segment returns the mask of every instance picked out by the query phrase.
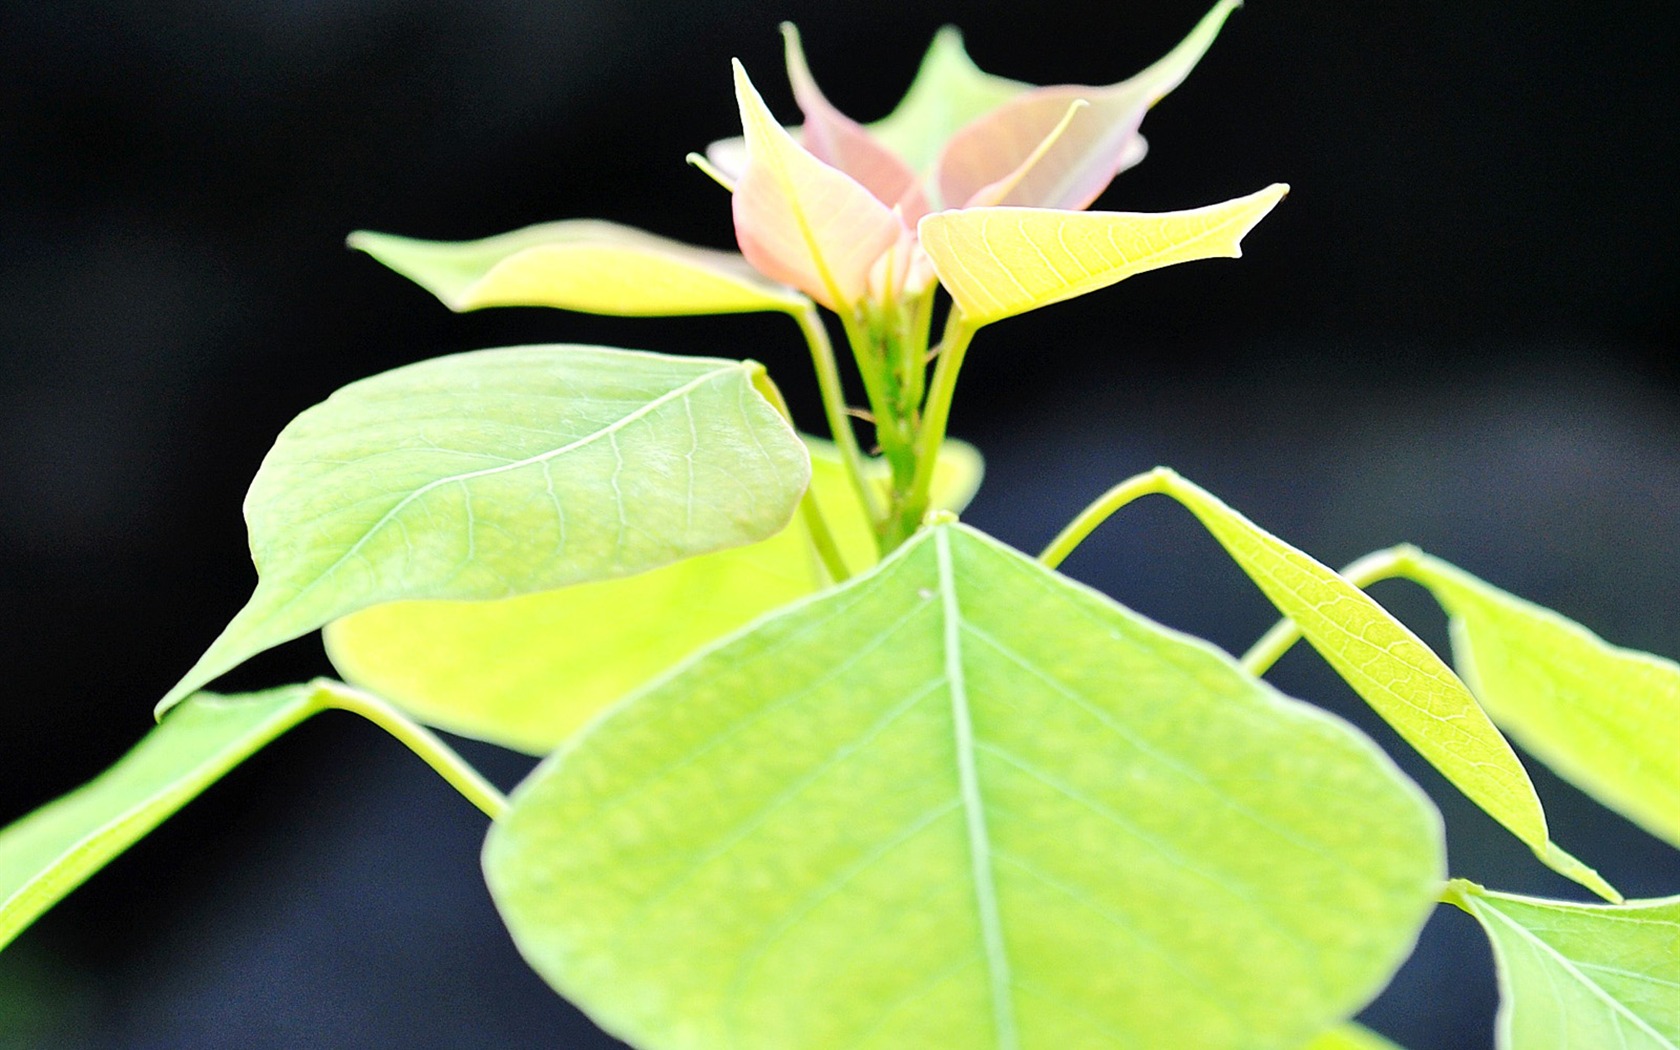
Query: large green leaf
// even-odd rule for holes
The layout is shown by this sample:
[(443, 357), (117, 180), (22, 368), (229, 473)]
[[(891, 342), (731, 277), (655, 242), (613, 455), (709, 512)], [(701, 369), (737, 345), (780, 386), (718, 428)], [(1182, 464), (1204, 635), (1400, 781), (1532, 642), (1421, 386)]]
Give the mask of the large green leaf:
[(1283, 614), (1294, 621), (1304, 636), (1364, 700), (1461, 791), (1534, 850), (1538, 858), (1558, 872), (1613, 900), (1620, 897), (1597, 873), (1550, 841), (1543, 807), (1520, 760), (1463, 683), (1429, 647), (1364, 592), (1321, 563), (1265, 531), (1204, 490), (1167, 470), (1158, 471), (1161, 489), (1190, 509)]
[[(341, 674), (433, 725), (534, 753), (546, 753), (601, 709), (693, 652), (761, 615), (828, 583), (813, 554), (805, 522), (799, 518), (769, 540), (679, 562), (644, 574), (492, 602), (400, 602), (375, 606), (332, 623), (325, 632), (329, 653)], [(812, 454), (811, 490), (848, 565), (861, 570), (877, 560), (871, 525), (833, 445), (808, 438)], [(981, 474), (979, 455), (961, 442), (946, 442), (934, 479), (934, 505), (959, 511), (973, 495)], [(883, 489), (887, 480), (886, 464), (871, 460)]]
[(596, 347), (548, 346), (476, 351), (410, 365), (349, 385), (287, 425), (261, 466), (244, 505), (259, 582), (251, 600), (160, 705), (160, 711), (256, 653), (369, 605), (403, 599), (492, 599), (640, 572), (692, 556), (764, 539), (786, 526), (809, 479), (808, 453), (756, 386), (764, 374), (757, 363), (669, 356)]
[(1499, 1050), (1600, 1050), (1680, 1050), (1680, 897), (1628, 902), (1618, 905), (1589, 905), (1537, 899), (1494, 892), (1455, 879), (1447, 897), (1481, 922), (1494, 946), (1503, 1000), (1498, 1023)]
[(1452, 618), (1454, 656), (1462, 674), (1487, 711), (1527, 749), (1590, 794), (1671, 843), (1680, 846), (1680, 666), (1665, 658), (1613, 646), (1575, 622), (1500, 590), (1440, 560), (1411, 551), (1402, 561), (1403, 574), (1429, 588)]
[(650, 316), (796, 310), (807, 302), (802, 295), (763, 279), (739, 254), (691, 246), (611, 222), (575, 220), (537, 225), (479, 240), (460, 242), (425, 241), (365, 231), (353, 233), (347, 242), (435, 294), (444, 304), (457, 311), (496, 306), (546, 306), (613, 315)]
[(229, 696), (201, 693), (179, 705), (120, 761), (91, 782), (0, 831), (0, 946), (4, 946), (41, 914), (235, 766), (282, 733), (325, 706), (315, 688), (293, 686), (256, 694)]
[(541, 974), (610, 1030), (645, 1050), (913, 1047), (1065, 1049), (1122, 1045), (1293, 1050), (1347, 1015), (1378, 991), (1410, 947), (1442, 884), (1439, 816), (1371, 742), (1332, 716), (1279, 695), (1206, 644), (1163, 629), (968, 528), (943, 523), (924, 530), (867, 576), (791, 607), (685, 664), (570, 741), (520, 788), (486, 843), (486, 877), (521, 950)]

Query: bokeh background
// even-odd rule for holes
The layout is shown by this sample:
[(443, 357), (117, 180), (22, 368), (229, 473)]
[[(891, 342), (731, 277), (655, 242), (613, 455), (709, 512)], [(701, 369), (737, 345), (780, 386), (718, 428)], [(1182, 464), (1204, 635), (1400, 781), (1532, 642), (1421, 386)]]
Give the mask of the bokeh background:
[[(294, 414), (352, 378), (448, 351), (530, 341), (571, 341), (752, 357), (767, 362), (812, 428), (819, 418), (801, 344), (785, 318), (619, 321), (532, 309), (452, 316), (416, 288), (341, 246), (358, 226), (438, 238), (475, 237), (546, 219), (602, 216), (718, 247), (730, 243), (727, 198), (681, 157), (734, 129), (727, 59), (739, 55), (787, 118), (776, 22), (796, 19), (830, 98), (865, 120), (891, 107), (936, 26), (954, 20), (983, 68), (1030, 81), (1110, 83), (1160, 55), (1203, 13), (1202, 0), (1073, 4), (651, 0), (4, 0), (0, 17), (0, 648), (0, 821), (90, 778), (146, 731), (150, 707), (242, 602), (253, 580), (237, 508), (272, 435)], [(1169, 464), (1332, 564), (1404, 538), (1581, 620), (1615, 641), (1680, 655), (1680, 315), (1677, 300), (1680, 15), (1674, 5), (1629, 0), (1379, 4), (1257, 0), (1237, 14), (1198, 72), (1146, 122), (1152, 153), (1100, 205), (1137, 211), (1197, 206), (1288, 180), (1295, 192), (1249, 239), (1247, 259), (1174, 268), (986, 331), (968, 359), (953, 427), (989, 454), (991, 476), (966, 519), (1033, 551), (1100, 488), (1157, 462)], [(393, 742), (347, 716), (327, 715), (285, 737), (104, 872), (0, 956), (0, 1048), (597, 1047), (614, 1045), (545, 989), (516, 958), (476, 876), (482, 818)], [(1145, 501), (1099, 532), (1066, 568), (1141, 611), (1239, 652), (1271, 622), (1262, 600), (1179, 508)], [(1456, 911), (1431, 922), (1418, 954), (1366, 1018), (1415, 1050), (1486, 1050), (1496, 1001), (1486, 945)], [(1274, 675), (1282, 687), (1350, 716), (1392, 748), (1448, 813), (1454, 871), (1507, 889), (1575, 895), (1399, 748), (1309, 653), (1292, 653)], [(1536, 769), (1559, 838), (1636, 896), (1680, 893), (1680, 858)], [(230, 689), (294, 681), (327, 669), (316, 642), (273, 652), (225, 680)], [(1379, 592), (1429, 640), (1445, 641), (1438, 611), (1406, 584)], [(492, 776), (511, 785), (529, 760), (465, 743)]]

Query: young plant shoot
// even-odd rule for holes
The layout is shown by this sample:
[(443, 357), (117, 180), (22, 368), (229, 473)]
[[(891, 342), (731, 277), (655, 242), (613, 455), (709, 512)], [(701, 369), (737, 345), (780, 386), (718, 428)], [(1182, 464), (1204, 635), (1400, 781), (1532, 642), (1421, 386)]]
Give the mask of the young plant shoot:
[[(1008, 342), (1006, 319), (1169, 265), (1239, 255), (1242, 240), (1286, 195), (1282, 184), (1161, 214), (1089, 209), (1119, 173), (1144, 158), (1143, 119), (1203, 59), (1237, 2), (1221, 0), (1169, 54), (1111, 86), (1032, 86), (978, 70), (951, 29), (939, 33), (901, 104), (876, 124), (855, 123), (824, 99), (793, 28), (785, 26), (786, 69), (803, 123), (785, 128), (738, 62), (733, 77), (743, 134), (689, 158), (729, 193), (739, 254), (696, 247), (604, 221), (560, 221), (463, 244), (357, 232), (349, 242), (459, 310), (523, 304), (622, 316), (784, 312), (810, 350), (828, 437), (799, 433), (768, 372), (756, 362), (564, 344), (482, 350), (424, 361), (350, 384), (288, 424), (257, 471), (244, 507), (259, 581), (250, 600), (157, 706), (157, 728), (102, 777), (0, 831), (0, 945), (232, 767), (320, 709), (348, 709), (390, 730), (491, 819), (482, 861), (490, 894), (529, 965), (611, 1034), (642, 1050), (1067, 1050), (1086, 1047), (1241, 1050), (1388, 1046), (1348, 1021), (1383, 989), (1442, 900), (1485, 926), (1501, 973), (1501, 1048), (1680, 1048), (1680, 898), (1630, 901), (1551, 839), (1541, 801), (1503, 731), (1596, 799), (1680, 847), (1680, 666), (1625, 650), (1415, 549), (1398, 547), (1335, 573), (1167, 468), (1120, 481), (1033, 557), (958, 521), (981, 478), (979, 454), (946, 434), (964, 361)], [(1285, 618), (1240, 662), (1059, 575), (1055, 567), (1109, 515), (1151, 493), (1173, 499), (1203, 525)], [(1302, 637), (1406, 742), (1545, 864), (1604, 900), (1592, 903), (1514, 897), (1449, 874), (1435, 805), (1360, 731), (1256, 677)], [(202, 690), (256, 653), (318, 630), (341, 677), (234, 697)], [(1389, 576), (1422, 584), (1451, 617), (1456, 672), (1361, 588)], [(546, 757), (507, 799), (424, 725)], [(846, 403), (844, 370), (850, 368), (868, 404)]]

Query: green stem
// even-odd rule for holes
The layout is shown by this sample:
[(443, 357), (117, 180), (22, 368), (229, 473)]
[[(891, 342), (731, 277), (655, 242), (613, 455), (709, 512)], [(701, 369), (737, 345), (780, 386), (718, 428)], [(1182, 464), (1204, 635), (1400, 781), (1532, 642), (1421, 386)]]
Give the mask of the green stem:
[(1084, 509), (1055, 537), (1039, 556), (1039, 560), (1048, 567), (1055, 568), (1093, 531), (1118, 510), (1142, 496), (1168, 492), (1170, 473), (1162, 467), (1124, 480), (1110, 488)]
[[(1342, 569), (1339, 574), (1359, 589), (1364, 589), (1383, 579), (1407, 576), (1418, 552), (1415, 547), (1405, 544), (1367, 554)], [(1293, 620), (1285, 617), (1267, 631), (1239, 660), (1244, 669), (1256, 676), (1264, 674), (1303, 636)]]
[(834, 442), (838, 448), (858, 496), (871, 522), (880, 521), (884, 513), (865, 473), (865, 459), (847, 414), (841, 379), (831, 341), (815, 304), (808, 300), (799, 310), (790, 312), (805, 338), (810, 349), (826, 418)]
[(507, 798), (436, 735), (409, 719), (382, 699), (336, 681), (320, 678), (312, 685), (331, 707), (358, 715), (379, 726), (415, 753), (467, 799), (494, 821), (500, 819), (508, 807)]
[(916, 447), (916, 467), (908, 497), (900, 511), (900, 520), (895, 523), (902, 534), (895, 538), (901, 542), (916, 530), (929, 507), (932, 482), (939, 453), (946, 434), (955, 387), (967, 350), (978, 327), (965, 322), (958, 308), (953, 306), (938, 351), (937, 362), (929, 386)]
[[(799, 509), (813, 547), (833, 581), (837, 583), (849, 578), (850, 574), (815, 496), (814, 485), (808, 484), (800, 500)], [(766, 373), (761, 372), (756, 383), (757, 388), (788, 423), (793, 426), (791, 411), (779, 389)]]

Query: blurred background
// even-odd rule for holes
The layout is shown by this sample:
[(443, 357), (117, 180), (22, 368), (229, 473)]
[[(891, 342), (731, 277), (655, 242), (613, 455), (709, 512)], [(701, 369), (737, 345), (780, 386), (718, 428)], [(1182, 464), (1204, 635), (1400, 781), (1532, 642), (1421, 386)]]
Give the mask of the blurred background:
[[(245, 486), (277, 430), (345, 381), (432, 355), (484, 346), (561, 340), (756, 358), (767, 363), (811, 428), (820, 423), (802, 344), (784, 317), (620, 321), (533, 309), (453, 316), (415, 287), (341, 246), (352, 228), (466, 239), (563, 216), (612, 218), (698, 243), (729, 246), (728, 198), (681, 158), (735, 129), (727, 60), (738, 55), (788, 120), (776, 22), (795, 19), (829, 97), (860, 120), (887, 112), (940, 23), (958, 22), (983, 69), (1034, 82), (1113, 82), (1154, 60), (1203, 14), (1203, 0), (1084, 4), (662, 0), (8, 0), (0, 5), (0, 598), (7, 697), (0, 705), (0, 822), (87, 780), (145, 733), (151, 706), (242, 603), (253, 581), (238, 510)], [(1680, 655), (1680, 312), (1677, 307), (1680, 10), (1657, 2), (1389, 5), (1257, 0), (1235, 15), (1200, 69), (1146, 121), (1152, 151), (1098, 205), (1134, 211), (1198, 206), (1288, 180), (1294, 192), (1248, 239), (1246, 259), (1173, 268), (985, 331), (968, 359), (952, 428), (989, 455), (989, 481), (965, 519), (1031, 551), (1112, 480), (1166, 462), (1330, 564), (1407, 539), (1627, 644)], [(326, 715), (284, 737), (79, 891), (0, 956), (0, 1048), (601, 1047), (613, 1045), (528, 973), (511, 948), (476, 873), (483, 819), (389, 738), (345, 715)], [(1065, 567), (1142, 612), (1241, 652), (1272, 620), (1254, 589), (1176, 506), (1146, 500), (1103, 529)], [(1466, 916), (1442, 912), (1368, 1022), (1416, 1050), (1487, 1050), (1496, 998), (1487, 947)], [(1438, 798), (1449, 820), (1454, 872), (1506, 889), (1578, 897), (1416, 762), (1311, 655), (1298, 651), (1279, 665), (1275, 681), (1364, 725)], [(1680, 857), (1535, 769), (1558, 839), (1636, 897), (1680, 893)], [(235, 689), (299, 680), (328, 669), (311, 639), (267, 655), (223, 682)], [(1377, 592), (1433, 643), (1445, 643), (1439, 612), (1407, 584)], [(530, 760), (463, 743), (492, 777), (510, 786)]]

